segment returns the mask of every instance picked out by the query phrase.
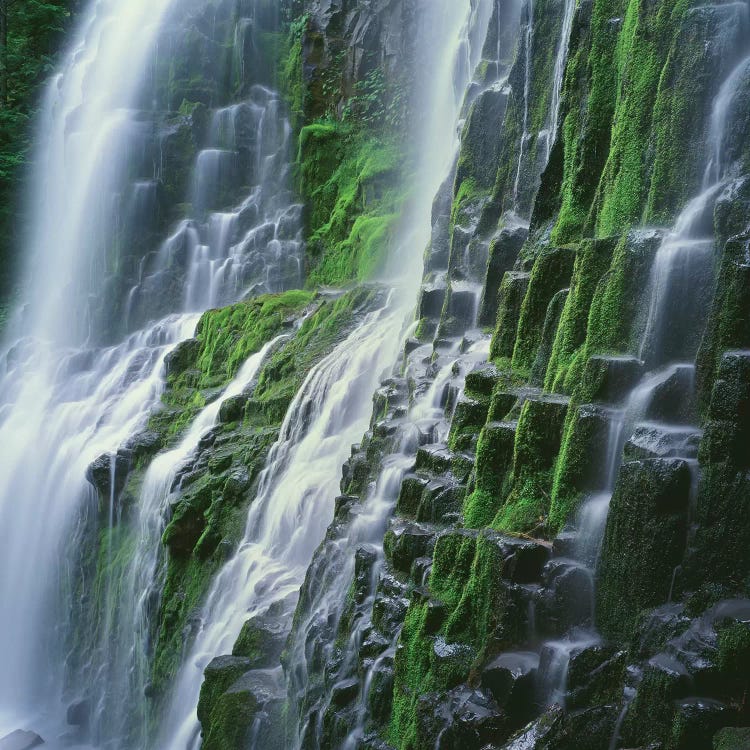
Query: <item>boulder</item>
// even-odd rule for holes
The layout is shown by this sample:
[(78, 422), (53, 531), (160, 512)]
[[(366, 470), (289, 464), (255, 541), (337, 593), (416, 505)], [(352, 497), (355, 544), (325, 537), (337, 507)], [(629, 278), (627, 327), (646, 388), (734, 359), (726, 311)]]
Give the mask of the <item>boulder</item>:
[(481, 686), (490, 693), (497, 703), (509, 716), (514, 725), (521, 726), (531, 719), (535, 713), (535, 685), (539, 662), (539, 655), (531, 652), (508, 652), (496, 657), (481, 672)]
[(46, 744), (42, 737), (31, 731), (17, 730), (0, 739), (0, 750), (30, 750), (41, 745)]
[(232, 652), (233, 656), (248, 659), (252, 669), (277, 667), (288, 636), (289, 628), (285, 618), (268, 614), (254, 617), (245, 622), (235, 643)]

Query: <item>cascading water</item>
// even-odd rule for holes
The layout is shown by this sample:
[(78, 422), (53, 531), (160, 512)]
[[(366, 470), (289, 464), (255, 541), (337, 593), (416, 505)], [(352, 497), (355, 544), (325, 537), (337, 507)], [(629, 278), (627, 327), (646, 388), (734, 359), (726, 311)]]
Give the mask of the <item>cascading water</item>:
[[(396, 295), (386, 309), (372, 316), (311, 374), (288, 413), (280, 439), (270, 455), (258, 496), (249, 513), (245, 540), (238, 553), (217, 578), (204, 608), (202, 627), (176, 685), (163, 737), (165, 745), (176, 750), (199, 745), (199, 727), (195, 713), (204, 667), (211, 658), (230, 651), (244, 622), (267, 611), (271, 606), (297, 594), (315, 550), (333, 516), (333, 505), (340, 469), (350, 452), (350, 446), (364, 433), (371, 412), (366, 397), (375, 390), (378, 375), (395, 361), (404, 320), (416, 293), (416, 283), (421, 274), (418, 254), (393, 252), (386, 272), (398, 278)], [(409, 231), (395, 243), (398, 248), (420, 248), (429, 240), (431, 197), (446, 175), (458, 145), (456, 126), (465, 90), (478, 59), (475, 37), (483, 39), (491, 8), (490, 3), (466, 4), (425, 5), (420, 8), (424, 29), (438, 30), (440, 45), (426, 32), (419, 42), (422, 57), (440, 51), (439, 73), (424, 105), (447, 116), (431, 119), (432, 126), (421, 142), (416, 180), (417, 198), (410, 207)], [(408, 465), (395, 459), (390, 475), (380, 483), (380, 493), (368, 506), (366, 537), (375, 539), (384, 529), (385, 519), (394, 502), (393, 493)], [(305, 515), (290, 543), (287, 522)], [(361, 535), (354, 534), (343, 544), (348, 552)], [(313, 452), (324, 435), (327, 450)], [(291, 669), (296, 672), (299, 654), (294, 650)], [(291, 627), (291, 613), (287, 602), (285, 616)], [(446, 154), (445, 160), (435, 160), (436, 152)], [(419, 69), (436, 70), (425, 62)], [(335, 389), (331, 384), (335, 379), (342, 380)]]
[[(399, 631), (391, 633), (392, 643), (374, 645), (380, 655), (362, 664), (360, 652), (367, 637), (372, 638), (374, 613), (384, 561), (383, 539), (405, 476), (414, 466), (414, 458), (419, 445), (441, 443), (447, 438), (453, 409), (446, 401), (446, 391), (459, 388), (463, 377), (473, 365), (486, 360), (488, 340), (477, 332), (478, 343), (462, 348), (460, 338), (433, 356), (431, 344), (413, 348), (382, 387), (387, 403), (401, 404), (403, 378), (420, 385), (400, 416), (388, 415), (384, 432), (391, 452), (381, 458), (380, 471), (360, 498), (343, 498), (351, 509), (336, 520), (309, 570), (295, 619), (286, 665), (289, 695), (298, 724), (291, 745), (307, 749), (335, 746), (347, 750), (357, 749), (364, 738), (370, 711), (370, 692), (380, 670), (392, 662)], [(454, 160), (459, 145), (448, 125), (459, 120), (487, 32), (492, 8), (490, 3), (464, 4), (423, 9), (425, 36), (437, 49), (455, 51), (455, 56), (443, 54), (440, 75), (433, 78), (434, 95), (444, 96), (448, 88), (443, 81), (453, 79), (453, 97), (436, 102), (445, 116), (437, 119), (445, 128), (431, 132), (424, 154), (449, 153)], [(354, 713), (347, 721), (349, 729), (347, 736), (335, 740), (325, 731), (326, 715), (338, 692), (357, 690)], [(449, 161), (439, 170), (422, 168), (422, 191), (428, 198), (437, 192), (451, 166)], [(452, 294), (472, 297), (474, 308), (467, 313), (468, 328), (475, 326), (478, 310), (477, 284), (452, 282)], [(425, 242), (430, 238), (430, 216), (426, 205), (420, 214)], [(345, 617), (350, 626), (346, 644), (338, 645), (341, 634), (339, 628)], [(356, 583), (355, 606), (351, 612), (351, 589)], [(328, 666), (321, 669), (321, 654)]]
[[(199, 312), (211, 305), (232, 302), (247, 294), (300, 286), (301, 210), (287, 190), (291, 131), (276, 93), (257, 83), (242, 83), (245, 101), (209, 112), (205, 149), (197, 155), (193, 179), (176, 198), (193, 202), (191, 219), (182, 222), (158, 252), (151, 241), (166, 224), (153, 218), (163, 185), (166, 154), (191, 125), (184, 115), (164, 115), (159, 109), (159, 43), (178, 11), (191, 17), (193, 0), (128, 1), (96, 0), (82, 21), (75, 46), (48, 89), (38, 135), (42, 143), (33, 191), (34, 230), (29, 238), (27, 298), (12, 320), (4, 344), (0, 441), (3, 451), (0, 490), (2, 536), (0, 598), (4, 606), (0, 652), (0, 736), (22, 725), (46, 734), (48, 743), (65, 730), (66, 706), (76, 702), (76, 723), (87, 724), (96, 745), (142, 747), (147, 729), (144, 702), (149, 634), (143, 619), (159, 586), (159, 534), (175, 473), (216, 418), (222, 399), (215, 400), (198, 416), (178, 446), (155, 461), (142, 490), (136, 513), (124, 514), (117, 503), (117, 488), (127, 472), (128, 439), (143, 429), (161, 397), (165, 356), (179, 342), (193, 336)], [(87, 550), (101, 541), (106, 571), (95, 598), (76, 596), (96, 582), (83, 580)], [(263, 351), (247, 362), (223, 396), (243, 388), (262, 362)], [(105, 508), (87, 478), (98, 472), (108, 474)], [(211, 153), (219, 148), (232, 156), (230, 170), (213, 170)], [(115, 556), (114, 539), (136, 551), (127, 560)], [(245, 28), (239, 55), (243, 69), (252, 34)], [(74, 732), (65, 742), (82, 741)], [(236, 28), (249, 19), (232, 20)]]
[[(727, 163), (721, 147), (728, 117), (740, 80), (750, 64), (750, 59), (744, 59), (727, 77), (714, 101), (706, 143), (705, 176), (699, 194), (688, 203), (661, 242), (653, 262), (647, 296), (647, 314), (638, 354), (645, 371), (619, 407), (610, 413), (606, 472), (602, 490), (592, 495), (581, 508), (577, 524), (576, 562), (590, 572), (593, 584), (606, 527), (607, 517), (626, 443), (630, 442), (634, 448), (656, 451), (656, 455), (681, 458), (690, 466), (694, 495), (698, 477), (696, 455), (701, 432), (696, 425), (698, 416), (695, 407), (695, 359), (709, 312), (713, 283), (715, 242), (713, 224), (714, 209), (717, 199), (731, 177), (731, 164)], [(543, 701), (564, 703), (566, 667), (572, 653), (589, 639), (594, 644), (597, 639), (596, 631), (570, 632), (565, 640), (547, 645), (560, 655), (551, 661), (556, 667), (544, 674)], [(611, 741), (611, 750), (616, 749), (621, 724), (635, 690), (628, 685), (623, 710)], [(670, 585), (670, 601), (675, 583), (676, 569)], [(593, 597), (589, 621), (594, 625)]]
[(565, 0), (564, 12), (554, 67), (552, 91), (552, 103), (550, 107), (549, 125), (547, 129), (545, 161), (549, 161), (551, 151), (556, 139), (560, 118), (560, 111), (562, 99), (563, 82), (568, 54), (569, 43), (576, 6), (575, 0)]
[(133, 529), (133, 550), (120, 578), (107, 583), (116, 587), (116, 591), (106, 593), (105, 608), (117, 614), (100, 628), (101, 650), (90, 660), (91, 684), (87, 685), (86, 695), (98, 696), (94, 707), (92, 720), (94, 739), (99, 744), (110, 737), (127, 738), (127, 746), (141, 746), (147, 744), (150, 730), (147, 689), (150, 678), (149, 643), (151, 629), (148, 621), (150, 597), (158, 593), (160, 582), (159, 567), (163, 557), (160, 542), (171, 493), (180, 489), (176, 479), (179, 471), (195, 452), (201, 440), (216, 423), (222, 405), (226, 400), (237, 396), (252, 383), (267, 355), (279, 343), (277, 339), (268, 343), (257, 353), (248, 359), (221, 395), (198, 414), (176, 447), (157, 456), (151, 463), (144, 478)]
[(365, 429), (370, 410), (368, 396), (376, 388), (379, 364), (394, 359), (398, 337), (393, 330), (403, 317), (403, 310), (386, 302), (382, 308), (368, 315), (361, 325), (310, 373), (287, 413), (280, 434), (261, 477), (259, 491), (249, 513), (244, 540), (234, 558), (223, 569), (215, 581), (205, 603), (199, 632), (176, 682), (160, 746), (180, 750), (200, 746), (199, 725), (195, 712), (205, 667), (212, 658), (230, 652), (245, 621), (297, 595), (313, 552), (322, 538), (332, 515), (339, 468), (349, 454), (350, 447)]

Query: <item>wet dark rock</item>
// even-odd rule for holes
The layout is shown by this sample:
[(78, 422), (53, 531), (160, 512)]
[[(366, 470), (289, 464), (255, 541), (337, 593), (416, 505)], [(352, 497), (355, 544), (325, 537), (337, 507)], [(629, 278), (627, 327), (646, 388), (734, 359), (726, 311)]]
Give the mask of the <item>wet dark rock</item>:
[(351, 678), (337, 683), (333, 686), (331, 693), (331, 705), (341, 708), (351, 704), (357, 697), (359, 693), (359, 680), (355, 678)]
[[(117, 454), (103, 454), (90, 464), (86, 472), (86, 479), (98, 490), (102, 503), (108, 503), (113, 496), (116, 501), (125, 486), (130, 468), (130, 459), (119, 453)], [(114, 473), (114, 485), (112, 483)]]
[(238, 467), (230, 472), (227, 478), (224, 486), (223, 495), (224, 499), (230, 501), (235, 501), (240, 498), (245, 491), (250, 487), (251, 479), (249, 472), (245, 467)]
[(598, 573), (597, 602), (597, 622), (607, 637), (629, 637), (638, 612), (643, 608), (656, 606), (667, 602), (676, 566), (680, 564), (685, 550), (687, 534), (687, 516), (690, 499), (691, 473), (687, 462), (677, 459), (654, 459), (623, 464), (611, 503)]
[(32, 731), (17, 730), (0, 739), (0, 750), (28, 750), (46, 744), (42, 737)]
[(393, 689), (395, 677), (395, 671), (394, 660), (392, 656), (385, 656), (376, 662), (372, 669), (370, 688), (368, 696), (368, 706), (372, 719), (376, 724), (384, 726), (389, 722), (391, 714), (393, 698)]
[(590, 570), (576, 561), (563, 558), (553, 558), (546, 567), (544, 573), (544, 586), (540, 595), (537, 612), (539, 627), (546, 633), (552, 636), (560, 637), (575, 627), (585, 627), (591, 624), (593, 607), (594, 585), (593, 576)]
[(234, 455), (229, 452), (218, 452), (208, 458), (208, 469), (211, 474), (216, 475), (222, 474), (232, 466)]
[(144, 430), (136, 434), (127, 440), (123, 447), (127, 451), (131, 454), (134, 461), (156, 454), (163, 446), (163, 438), (158, 432), (150, 430)]
[(466, 450), (470, 449), (474, 450), (476, 437), (480, 430), (486, 422), (490, 404), (488, 398), (474, 398), (464, 394), (457, 401), (451, 426), (450, 444), (453, 448)]
[(670, 376), (654, 388), (652, 398), (646, 414), (648, 419), (671, 424), (695, 424), (697, 416), (697, 405), (695, 401), (695, 368), (691, 365), (677, 365)]
[(498, 571), (505, 580), (518, 584), (527, 584), (539, 581), (550, 557), (551, 551), (549, 546), (540, 542), (484, 531), (483, 536), (496, 547), (502, 560), (502, 570)]
[(84, 727), (88, 725), (91, 714), (91, 704), (89, 700), (84, 699), (75, 702), (69, 705), (66, 714), (66, 720), (69, 725), (73, 726)]
[(374, 568), (378, 561), (378, 551), (373, 545), (359, 545), (355, 551), (355, 567), (353, 587), (354, 599), (355, 604), (362, 604), (369, 594), (372, 586), (373, 573)]
[(612, 423), (619, 415), (612, 410), (597, 404), (585, 404), (578, 407), (572, 416), (572, 422), (566, 432), (566, 444), (557, 468), (557, 479), (552, 506), (553, 521), (558, 524), (572, 521), (585, 495), (599, 490), (607, 485), (609, 436)]
[(189, 339), (177, 345), (165, 358), (165, 368), (168, 377), (175, 377), (182, 374), (186, 371), (194, 366), (201, 349), (201, 342), (197, 339)]
[(507, 719), (495, 702), (485, 691), (475, 690), (465, 686), (460, 686), (442, 695), (431, 693), (420, 696), (418, 706), (418, 735), (424, 747), (436, 747), (439, 736), (439, 747), (443, 750), (463, 750), (481, 747), (489, 742), (498, 741), (508, 734)]
[(559, 706), (555, 705), (521, 731), (506, 744), (502, 746), (502, 750), (531, 750), (537, 747), (544, 747), (542, 743), (553, 738), (556, 731), (563, 721), (564, 715), (563, 709)]
[(652, 458), (680, 457), (693, 459), (697, 458), (701, 435), (700, 431), (688, 428), (676, 428), (658, 424), (649, 423), (638, 425), (625, 446), (625, 460), (636, 460)]
[(534, 698), (536, 677), (539, 665), (539, 655), (531, 652), (511, 652), (499, 655), (483, 668), (481, 675), (481, 686), (489, 692), (498, 704), (509, 716), (514, 725), (519, 726), (530, 720), (534, 715), (536, 706)]
[(226, 399), (222, 402), (219, 411), (219, 423), (224, 424), (239, 422), (243, 417), (244, 411), (248, 400), (247, 396), (242, 395), (238, 395)]
[(647, 745), (653, 742), (663, 742), (667, 740), (673, 722), (675, 701), (691, 697), (692, 683), (690, 674), (680, 662), (667, 654), (661, 653), (650, 659), (643, 669), (643, 677), (638, 685), (637, 690), (625, 716), (621, 732), (624, 747), (631, 746)]
[(206, 721), (217, 697), (223, 693), (244, 674), (252, 668), (252, 660), (245, 657), (235, 656), (221, 656), (215, 658), (209, 663), (204, 672), (204, 681), (201, 691), (201, 697), (198, 707), (198, 717), (201, 722)]
[(686, 614), (684, 604), (668, 604), (651, 610), (646, 611), (638, 618), (633, 639), (633, 649), (636, 655), (642, 658), (646, 658), (651, 654), (663, 650), (667, 643), (686, 631), (691, 622), (690, 617)]
[(419, 448), (416, 460), (416, 469), (430, 471), (436, 474), (440, 474), (445, 473), (451, 470), (453, 459), (453, 454), (445, 445), (439, 444), (434, 444)]
[(584, 374), (584, 386), (587, 396), (595, 401), (615, 404), (621, 402), (630, 392), (643, 374), (644, 362), (633, 356), (618, 356), (594, 355), (588, 360)]
[(616, 647), (603, 644), (594, 644), (575, 649), (571, 652), (568, 665), (566, 707), (569, 711), (593, 705), (614, 704), (620, 701), (627, 660), (626, 652), (617, 650)]
[(385, 535), (384, 546), (386, 557), (397, 571), (408, 574), (414, 561), (418, 558), (425, 556), (432, 546), (436, 535), (434, 530), (419, 524), (396, 521)]
[(750, 574), (750, 515), (747, 509), (747, 500), (750, 495), (750, 453), (747, 448), (750, 443), (750, 351), (727, 352), (721, 359), (710, 402), (707, 422), (700, 450), (701, 478), (697, 500), (697, 527), (695, 541), (695, 554), (691, 562), (691, 576), (698, 584), (706, 582), (735, 586)]
[(710, 748), (712, 740), (718, 729), (734, 719), (734, 712), (724, 704), (718, 701), (704, 698), (689, 698), (677, 702), (675, 706), (675, 715), (672, 732), (672, 739), (674, 746), (682, 748)]
[(245, 622), (235, 643), (232, 652), (233, 656), (248, 659), (251, 669), (271, 668), (277, 666), (289, 632), (289, 626), (286, 622), (286, 618), (277, 615), (267, 614), (254, 617)]
[(572, 558), (578, 547), (578, 534), (575, 530), (564, 529), (561, 533), (556, 536), (552, 543), (552, 555), (555, 557)]

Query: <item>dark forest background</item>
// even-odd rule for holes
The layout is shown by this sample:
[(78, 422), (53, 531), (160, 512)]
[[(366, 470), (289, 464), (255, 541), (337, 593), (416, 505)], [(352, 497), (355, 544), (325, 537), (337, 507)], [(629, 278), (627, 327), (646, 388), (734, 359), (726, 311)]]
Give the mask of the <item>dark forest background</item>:
[(0, 324), (3, 317), (3, 310), (12, 292), (12, 283), (23, 221), (21, 213), (23, 209), (24, 183), (29, 173), (34, 116), (39, 106), (43, 85), (56, 63), (67, 30), (81, 0), (0, 0)]

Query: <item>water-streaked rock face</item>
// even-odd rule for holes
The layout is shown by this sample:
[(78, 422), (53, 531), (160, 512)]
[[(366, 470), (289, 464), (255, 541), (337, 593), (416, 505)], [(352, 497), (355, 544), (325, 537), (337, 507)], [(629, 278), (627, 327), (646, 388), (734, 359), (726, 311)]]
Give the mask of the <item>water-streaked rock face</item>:
[(624, 750), (735, 750), (746, 742), (750, 631), (748, 472), (750, 200), (750, 12), (745, 1), (703, 5), (667, 0), (288, 0), (161, 0), (149, 3), (98, 0), (85, 11), (74, 47), (49, 89), (40, 132), (27, 291), (3, 343), (0, 406), (0, 604), (0, 747), (67, 746), (117, 750)]

